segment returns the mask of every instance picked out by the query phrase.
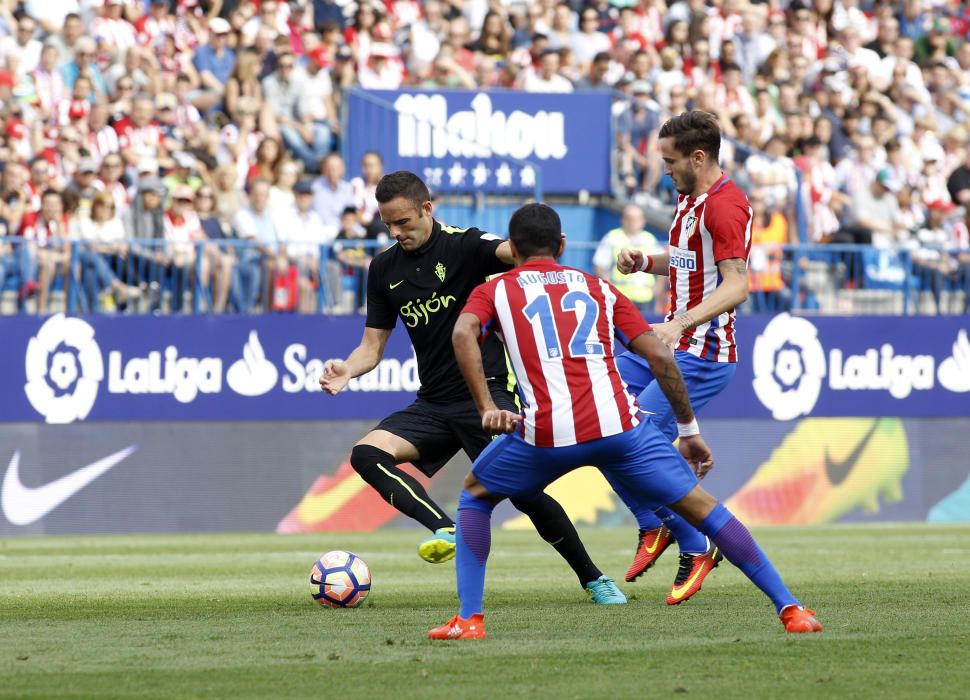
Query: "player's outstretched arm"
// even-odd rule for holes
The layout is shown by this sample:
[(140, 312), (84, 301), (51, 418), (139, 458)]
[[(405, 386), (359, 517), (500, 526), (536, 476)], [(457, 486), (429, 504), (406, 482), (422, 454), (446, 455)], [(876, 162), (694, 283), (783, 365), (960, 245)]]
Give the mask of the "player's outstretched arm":
[(330, 395), (335, 395), (344, 388), (351, 378), (365, 374), (377, 366), (383, 356), (384, 350), (392, 330), (366, 327), (360, 343), (345, 360), (339, 359), (329, 359), (324, 364), (323, 373), (319, 380), (322, 389)]
[(701, 436), (690, 402), (688, 392), (681, 373), (671, 351), (652, 331), (647, 331), (633, 340), (629, 346), (632, 350), (648, 361), (658, 384), (671, 405), (678, 424), (678, 431), (680, 436), (679, 449), (682, 455), (699, 478), (703, 478), (714, 464), (713, 457), (709, 448)]
[(641, 250), (622, 248), (618, 256), (616, 266), (622, 274), (632, 274), (640, 271), (660, 276), (669, 276), (669, 253), (665, 252), (654, 255), (646, 256)]
[(742, 258), (731, 258), (720, 261), (717, 265), (722, 281), (715, 289), (696, 306), (670, 321), (652, 326), (659, 339), (672, 348), (684, 334), (697, 326), (712, 319), (744, 302), (748, 296), (747, 266)]

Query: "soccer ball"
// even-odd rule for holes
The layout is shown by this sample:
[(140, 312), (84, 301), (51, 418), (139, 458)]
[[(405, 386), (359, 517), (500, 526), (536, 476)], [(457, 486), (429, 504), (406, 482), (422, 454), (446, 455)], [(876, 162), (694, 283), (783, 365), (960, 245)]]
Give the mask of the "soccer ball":
[(309, 576), (312, 597), (321, 605), (333, 608), (351, 608), (358, 607), (369, 593), (371, 586), (371, 576), (369, 568), (365, 562), (353, 553), (341, 550), (335, 550), (323, 554), (313, 565)]

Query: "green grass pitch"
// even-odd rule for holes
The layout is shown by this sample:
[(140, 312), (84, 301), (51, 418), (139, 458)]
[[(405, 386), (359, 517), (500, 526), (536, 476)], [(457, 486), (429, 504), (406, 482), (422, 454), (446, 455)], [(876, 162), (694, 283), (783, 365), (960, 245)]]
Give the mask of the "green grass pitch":
[[(394, 698), (627, 698), (968, 697), (970, 683), (970, 526), (912, 525), (761, 529), (755, 533), (795, 593), (817, 612), (826, 629), (821, 635), (786, 636), (766, 598), (726, 561), (710, 576), (702, 592), (687, 604), (670, 608), (662, 603), (675, 572), (677, 556), (670, 550), (640, 582), (620, 585), (631, 599), (627, 606), (591, 605), (563, 562), (531, 532), (496, 532), (486, 589), (487, 641), (431, 643), (424, 633), (457, 612), (453, 566), (424, 564), (414, 553), (419, 531), (291, 536), (257, 534), (0, 539), (0, 697), (317, 698), (339, 700)], [(375, 586), (362, 609), (336, 611), (319, 607), (309, 596), (308, 572), (317, 555), (337, 547), (357, 552), (371, 566)], [(580, 533), (605, 572), (620, 580), (632, 554), (633, 531), (587, 528)]]

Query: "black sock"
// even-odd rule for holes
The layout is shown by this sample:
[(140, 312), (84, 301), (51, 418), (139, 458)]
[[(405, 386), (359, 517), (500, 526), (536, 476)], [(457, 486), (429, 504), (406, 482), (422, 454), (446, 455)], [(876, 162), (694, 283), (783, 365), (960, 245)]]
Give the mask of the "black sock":
[(561, 505), (551, 497), (541, 492), (536, 498), (527, 500), (511, 499), (512, 504), (520, 511), (530, 518), (541, 537), (552, 546), (565, 560), (573, 570), (582, 586), (599, 578), (603, 574), (590, 558), (574, 527)]
[(351, 455), (351, 464), (357, 473), (389, 503), (403, 514), (419, 522), (433, 532), (440, 528), (454, 526), (454, 521), (432, 500), (423, 486), (412, 477), (396, 466), (393, 456), (386, 452), (370, 445), (358, 445), (353, 448)]

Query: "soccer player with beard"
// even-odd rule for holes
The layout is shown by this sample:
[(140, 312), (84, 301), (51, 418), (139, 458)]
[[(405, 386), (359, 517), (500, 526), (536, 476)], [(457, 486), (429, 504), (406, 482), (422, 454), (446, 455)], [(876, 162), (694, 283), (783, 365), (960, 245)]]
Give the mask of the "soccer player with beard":
[[(423, 486), (396, 465), (409, 461), (430, 478), (461, 449), (474, 461), (492, 438), (482, 428), (479, 414), (457, 365), (450, 340), (455, 321), (473, 289), (491, 275), (509, 270), (512, 258), (508, 241), (474, 228), (462, 229), (444, 226), (434, 219), (428, 186), (412, 172), (400, 171), (382, 177), (375, 190), (379, 213), (397, 244), (373, 258), (367, 282), (367, 316), (362, 340), (345, 360), (327, 360), (320, 383), (325, 392), (335, 396), (351, 379), (371, 371), (380, 361), (389, 337), (399, 318), (406, 328), (415, 351), (421, 384), (414, 404), (385, 418), (353, 447), (350, 463), (360, 476), (397, 510), (427, 527), (433, 533), (418, 545), (419, 556), (434, 564), (454, 558), (456, 544), (454, 521), (431, 498)], [(541, 492), (511, 502), (529, 516), (539, 533), (567, 561), (595, 603), (624, 604), (627, 598), (591, 561), (567, 515), (558, 502)], [(505, 356), (500, 343), (494, 338), (482, 347), (480, 357), (488, 374), (489, 393), (495, 404), (513, 412), (518, 408), (510, 390)]]
[[(646, 256), (639, 250), (621, 250), (616, 266), (624, 275), (642, 272), (670, 276), (670, 310), (664, 322), (653, 326), (657, 338), (673, 349), (694, 409), (699, 410), (723, 390), (735, 374), (738, 358), (735, 336), (735, 307), (747, 298), (747, 262), (751, 240), (752, 212), (745, 194), (721, 171), (718, 161), (721, 132), (715, 115), (695, 109), (667, 120), (659, 131), (659, 145), (667, 174), (672, 178), (679, 195), (666, 254)], [(666, 601), (669, 606), (683, 602), (699, 591), (704, 580), (722, 558), (722, 554), (706, 536), (666, 508), (653, 509), (619, 481), (610, 483), (635, 515), (640, 529), (636, 555), (625, 577), (630, 582), (643, 574), (675, 539), (680, 547), (680, 567)], [(653, 422), (671, 441), (677, 437), (675, 413), (644, 358), (628, 351), (617, 358), (619, 372)]]
[[(777, 571), (743, 524), (699, 485), (695, 474), (709, 470), (714, 461), (693, 415), (687, 388), (672, 354), (629, 301), (613, 285), (590, 274), (557, 264), (564, 246), (559, 216), (545, 204), (528, 204), (516, 211), (509, 225), (511, 250), (519, 266), (475, 288), (453, 327), (454, 353), (481, 417), (481, 428), (502, 436), (490, 443), (475, 461), (459, 498), (456, 567), (460, 612), (443, 625), (428, 631), (429, 638), (439, 640), (484, 639), (483, 595), (492, 510), (503, 498), (528, 498), (567, 472), (589, 464), (599, 467), (616, 484), (650, 502), (667, 505), (698, 528), (716, 547), (771, 599), (787, 633), (821, 632), (822, 626), (787, 589)], [(680, 453), (650, 420), (645, 419), (620, 377), (613, 349), (613, 334), (647, 361), (677, 420)], [(493, 400), (479, 345), (484, 330), (486, 339), (499, 334), (506, 347), (523, 399), (522, 413), (503, 408)]]

